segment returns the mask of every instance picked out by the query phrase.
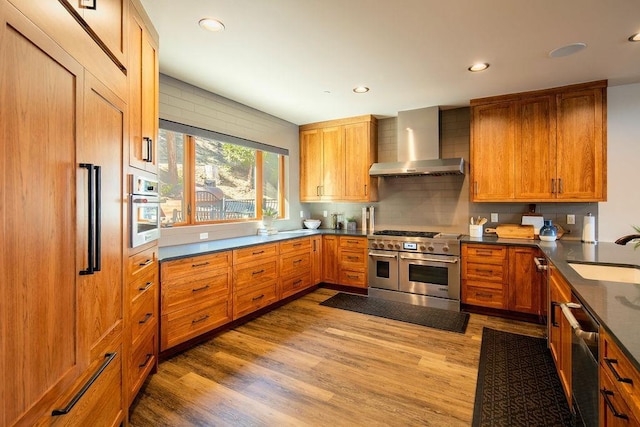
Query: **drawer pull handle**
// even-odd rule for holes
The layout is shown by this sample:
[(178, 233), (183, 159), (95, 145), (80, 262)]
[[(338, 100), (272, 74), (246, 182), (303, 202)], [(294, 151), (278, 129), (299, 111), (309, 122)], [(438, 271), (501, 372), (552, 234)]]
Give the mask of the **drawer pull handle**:
[(493, 272), (493, 270), (489, 269), (476, 269), (476, 272), (484, 274), (492, 274)]
[(191, 289), (193, 293), (205, 290), (211, 287), (209, 286), (211, 285), (205, 285), (205, 286), (198, 288)]
[(146, 313), (145, 318), (141, 320), (140, 319), (139, 324), (145, 324), (152, 316), (153, 318), (153, 313)]
[(303, 244), (299, 242), (298, 243), (294, 243), (293, 245), (294, 247), (299, 246), (300, 246)]
[(347, 256), (347, 259), (354, 261), (357, 261), (359, 258), (356, 256)]
[(256, 297), (252, 298), (252, 301), (256, 301), (261, 299), (265, 297), (264, 296), (266, 295), (262, 294)]
[(69, 413), (77, 403), (84, 395), (88, 390), (95, 382), (102, 373), (113, 360), (117, 356), (117, 352), (105, 354), (105, 360), (95, 373), (91, 377), (87, 382), (73, 398), (68, 405), (61, 409), (54, 409), (51, 415), (54, 416), (65, 415)]
[(262, 250), (258, 251), (252, 252), (252, 255), (257, 255), (261, 254), (265, 252), (264, 250)]
[(353, 240), (347, 240), (347, 243), (353, 244), (357, 244), (360, 242)]
[(347, 273), (347, 277), (351, 279), (358, 279), (359, 277), (355, 275), (348, 275)]
[(146, 356), (145, 361), (141, 364), (137, 366), (141, 369), (145, 367), (151, 359), (153, 357), (153, 353), (148, 353)]
[(192, 320), (192, 324), (194, 324), (202, 322), (206, 320), (210, 317), (208, 314), (207, 314), (197, 319)]
[(139, 266), (143, 267), (144, 266), (150, 265), (153, 261), (152, 259), (147, 259), (145, 262), (139, 263)]
[(149, 289), (153, 284), (152, 282), (147, 282), (144, 287), (139, 287), (138, 290), (141, 291), (145, 291)]
[(298, 260), (293, 261), (293, 264), (297, 264), (302, 262), (303, 261), (302, 259), (298, 259)]
[(209, 262), (208, 261), (206, 262), (194, 264), (192, 264), (192, 268), (195, 268), (204, 266), (209, 265)]
[(613, 416), (619, 418), (623, 419), (628, 420), (628, 416), (625, 414), (617, 412), (617, 411), (613, 405), (609, 397), (614, 395), (614, 392), (606, 389), (606, 388), (599, 390), (603, 397), (606, 404), (609, 408), (613, 414)]
[(493, 251), (491, 250), (476, 250), (476, 254), (478, 255), (482, 255), (491, 256), (493, 255)]
[(263, 273), (264, 273), (265, 270), (263, 269), (261, 270), (260, 270), (252, 272), (252, 275), (257, 275)]
[(493, 298), (493, 295), (488, 293), (486, 293), (476, 292), (476, 296), (481, 297), (489, 298)]
[(295, 287), (296, 287), (302, 283), (302, 280), (300, 279), (295, 281), (291, 284)]
[(629, 378), (621, 377), (613, 365), (618, 363), (618, 359), (604, 358), (604, 360), (607, 365), (613, 374), (616, 380), (616, 381), (630, 384), (634, 384), (631, 378)]

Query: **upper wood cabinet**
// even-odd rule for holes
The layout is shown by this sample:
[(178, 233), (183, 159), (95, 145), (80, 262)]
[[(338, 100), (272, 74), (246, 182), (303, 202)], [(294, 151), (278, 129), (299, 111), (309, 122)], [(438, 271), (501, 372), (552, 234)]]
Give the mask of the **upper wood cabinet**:
[(470, 173), (471, 177), (471, 200), (475, 202), (551, 201), (581, 202), (606, 200), (606, 80), (547, 90), (472, 100), (471, 147)]
[(369, 115), (304, 125), (300, 127), (300, 200), (304, 202), (319, 201), (355, 201), (362, 202), (375, 201), (377, 197), (376, 179), (369, 176), (369, 167), (377, 160), (377, 119)]
[(135, 8), (131, 6), (129, 24), (129, 96), (130, 122), (129, 166), (155, 173), (157, 172), (157, 164), (156, 155), (157, 151), (159, 78), (158, 65), (158, 49), (157, 36), (145, 23), (142, 16)]

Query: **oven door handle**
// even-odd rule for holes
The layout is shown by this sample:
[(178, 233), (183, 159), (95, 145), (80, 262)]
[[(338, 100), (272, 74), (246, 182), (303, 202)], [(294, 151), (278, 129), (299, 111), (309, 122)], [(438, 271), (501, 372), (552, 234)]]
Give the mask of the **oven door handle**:
[(458, 258), (456, 257), (452, 257), (452, 259), (444, 259), (422, 258), (410, 257), (404, 256), (400, 256), (401, 261), (402, 260), (410, 260), (419, 261), (432, 262), (447, 263), (454, 264), (458, 262)]
[(571, 326), (576, 336), (586, 342), (592, 342), (597, 343), (598, 339), (598, 332), (588, 332), (583, 330), (571, 311), (571, 309), (582, 309), (582, 305), (575, 303), (568, 302), (559, 304), (563, 314)]
[(368, 255), (373, 257), (382, 258), (390, 258), (397, 259), (398, 255), (397, 254), (391, 255), (384, 254), (380, 254), (369, 252)]

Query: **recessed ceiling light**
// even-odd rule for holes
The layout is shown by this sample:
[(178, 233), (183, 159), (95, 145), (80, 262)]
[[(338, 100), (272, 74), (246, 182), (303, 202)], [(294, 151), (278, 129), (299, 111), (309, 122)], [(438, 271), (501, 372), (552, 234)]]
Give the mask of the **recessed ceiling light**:
[(639, 42), (640, 40), (640, 33), (636, 33), (628, 38), (629, 41), (632, 42)]
[(365, 93), (369, 91), (370, 90), (368, 87), (362, 86), (358, 86), (353, 89), (353, 92), (358, 93)]
[(468, 70), (472, 72), (477, 72), (487, 70), (485, 69), (489, 68), (490, 64), (486, 63), (476, 63), (469, 67)]
[(204, 29), (209, 30), (207, 31), (218, 32), (223, 31), (225, 28), (224, 24), (220, 21), (212, 18), (204, 18), (199, 21), (199, 25)]
[(559, 48), (552, 50), (549, 54), (550, 57), (555, 58), (568, 56), (576, 53), (586, 48), (588, 46), (584, 43), (578, 42), (580, 43), (574, 43), (559, 47)]

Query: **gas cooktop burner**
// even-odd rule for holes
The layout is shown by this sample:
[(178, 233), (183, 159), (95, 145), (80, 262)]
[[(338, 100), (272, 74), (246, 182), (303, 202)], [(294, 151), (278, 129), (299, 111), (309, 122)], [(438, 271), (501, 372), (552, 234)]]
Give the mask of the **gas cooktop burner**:
[(434, 238), (442, 233), (439, 232), (431, 232), (413, 231), (391, 230), (383, 230), (379, 231), (375, 231), (373, 235), (390, 236), (414, 237), (429, 238)]

